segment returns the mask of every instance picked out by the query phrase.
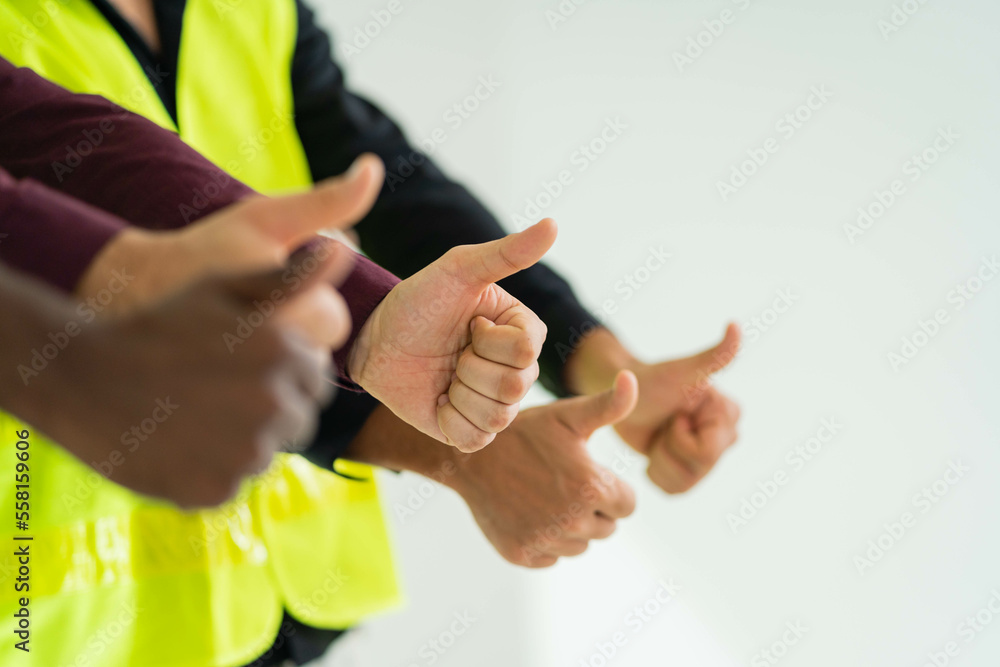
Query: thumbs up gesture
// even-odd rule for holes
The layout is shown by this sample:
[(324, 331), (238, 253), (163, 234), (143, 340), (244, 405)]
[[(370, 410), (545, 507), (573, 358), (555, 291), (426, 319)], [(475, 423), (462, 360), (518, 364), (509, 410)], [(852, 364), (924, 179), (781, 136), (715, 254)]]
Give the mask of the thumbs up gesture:
[(349, 376), (404, 420), (425, 434), (468, 453), (484, 448), (512, 422), (518, 411), (518, 404), (538, 376), (537, 360), (547, 329), (535, 314), (494, 283), (536, 263), (552, 245), (557, 234), (554, 221), (544, 220), (529, 229), (489, 243), (455, 247), (432, 264), (396, 286), (366, 321), (348, 358)]
[[(490, 243), (456, 247), (428, 267), (396, 286), (370, 316), (349, 353), (348, 368), (351, 378), (403, 419), (431, 437), (467, 452), (483, 448), (515, 418), (519, 402), (538, 375), (537, 359), (547, 330), (535, 314), (493, 283), (536, 263), (555, 241), (556, 229), (553, 221), (545, 220), (531, 228)], [(345, 175), (325, 181), (309, 192), (274, 199), (256, 198), (241, 202), (182, 230), (154, 232), (132, 227), (122, 232), (105, 247), (79, 282), (77, 294), (85, 299), (102, 294), (114, 275), (129, 283), (99, 310), (122, 315), (172, 294), (209, 274), (227, 275), (282, 266), (292, 251), (325, 229), (349, 227), (367, 213), (377, 196), (385, 168), (376, 156), (361, 156)], [(328, 312), (342, 302), (338, 293), (330, 287), (313, 289), (282, 314), (315, 344), (335, 347), (343, 342), (342, 327), (325, 328), (315, 313)], [(350, 262), (349, 254), (340, 254), (337, 263)]]
[(728, 366), (737, 354), (740, 343), (740, 330), (732, 323), (727, 329), (722, 341), (705, 351), (686, 358), (653, 364), (629, 364), (638, 377), (640, 396), (636, 409), (615, 427), (620, 436), (633, 448), (649, 457), (648, 474), (652, 481), (669, 493), (680, 493), (688, 490), (708, 473), (728, 447), (737, 440), (736, 425), (740, 415), (738, 406), (709, 383), (711, 375)]
[(638, 391), (636, 378), (631, 372), (621, 371), (612, 388), (600, 394), (566, 399), (522, 411), (508, 429), (498, 435), (493, 446), (459, 460), (456, 473), (443, 481), (463, 497), (483, 532), (500, 554), (514, 564), (537, 568), (550, 566), (563, 556), (575, 556), (586, 550), (591, 539), (603, 539), (614, 533), (617, 519), (630, 515), (636, 506), (633, 490), (611, 472), (595, 463), (586, 450), (587, 441), (595, 430), (626, 418), (636, 405)]

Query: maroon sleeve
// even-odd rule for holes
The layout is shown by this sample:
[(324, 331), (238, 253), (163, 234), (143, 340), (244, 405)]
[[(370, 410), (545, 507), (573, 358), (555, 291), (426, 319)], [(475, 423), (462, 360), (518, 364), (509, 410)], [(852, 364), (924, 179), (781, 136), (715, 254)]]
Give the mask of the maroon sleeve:
[[(0, 58), (0, 167), (7, 169), (0, 192), (0, 258), (70, 292), (100, 249), (126, 222), (148, 229), (177, 229), (253, 194), (253, 190), (222, 171), (183, 142), (177, 135), (100, 97), (74, 94)], [(341, 290), (354, 318), (351, 338), (334, 358), (343, 379), (347, 379), (343, 362), (365, 320), (398, 281), (397, 277), (361, 256)], [(18, 183), (14, 178), (39, 181)], [(61, 191), (60, 195), (42, 185)]]
[(0, 260), (68, 292), (73, 290), (79, 278), (97, 253), (116, 233), (127, 225), (125, 221), (32, 181), (17, 181), (0, 168)]
[(30, 178), (147, 229), (170, 229), (182, 227), (254, 193), (250, 188), (236, 180), (195, 151), (173, 133), (98, 96), (74, 94), (42, 78), (29, 69), (17, 67), (0, 58), (0, 165), (18, 179)]

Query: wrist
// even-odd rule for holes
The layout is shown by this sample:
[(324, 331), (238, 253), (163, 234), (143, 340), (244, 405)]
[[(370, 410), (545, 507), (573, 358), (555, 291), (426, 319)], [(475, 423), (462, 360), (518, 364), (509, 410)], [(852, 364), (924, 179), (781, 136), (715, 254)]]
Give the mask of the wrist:
[(608, 329), (598, 328), (585, 335), (568, 360), (564, 371), (567, 387), (571, 392), (581, 395), (593, 395), (604, 391), (611, 387), (619, 371), (624, 370), (636, 370), (644, 364), (632, 355), (625, 347)]
[(362, 381), (367, 360), (370, 353), (373, 333), (372, 331), (377, 314), (377, 307), (375, 312), (364, 322), (347, 354), (344, 364), (344, 370), (348, 379), (363, 387)]
[(452, 476), (462, 454), (452, 447), (445, 445), (426, 435), (404, 422), (383, 405), (379, 405), (371, 414), (358, 434), (351, 443), (344, 455), (347, 459), (396, 471), (410, 471), (440, 481), (442, 476), (448, 477)]
[(148, 300), (158, 297), (156, 284), (170, 280), (164, 273), (162, 264), (156, 263), (157, 258), (162, 258), (166, 250), (163, 244), (169, 237), (165, 234), (158, 234), (137, 228), (129, 227), (115, 235), (94, 259), (81, 277), (75, 289), (75, 295), (82, 300), (93, 298), (110, 289), (115, 298), (108, 308), (113, 312), (126, 312)]

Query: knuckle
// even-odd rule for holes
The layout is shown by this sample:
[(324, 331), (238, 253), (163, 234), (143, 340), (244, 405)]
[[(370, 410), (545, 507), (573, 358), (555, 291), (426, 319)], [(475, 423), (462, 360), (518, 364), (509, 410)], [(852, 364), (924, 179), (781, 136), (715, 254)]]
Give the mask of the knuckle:
[(266, 386), (261, 388), (253, 398), (248, 401), (247, 407), (251, 415), (255, 415), (258, 423), (268, 423), (276, 417), (284, 412), (284, 406), (274, 387)]
[(206, 478), (188, 498), (189, 503), (188, 507), (197, 507), (218, 506), (235, 496), (240, 486), (240, 479), (238, 475), (232, 474), (211, 478)]
[(521, 268), (519, 264), (511, 259), (507, 251), (504, 246), (500, 246), (498, 254), (506, 270), (510, 272), (515, 273), (521, 270)]
[(286, 361), (292, 353), (293, 344), (288, 334), (277, 327), (265, 324), (253, 334), (250, 340), (254, 342), (253, 349), (256, 357), (264, 366), (276, 366)]
[(300, 414), (292, 427), (286, 430), (286, 441), (291, 442), (298, 434), (302, 441), (306, 443), (311, 442), (318, 429), (319, 423), (319, 417), (313, 409)]
[(607, 497), (612, 486), (616, 479), (612, 473), (601, 467), (596, 470), (592, 470), (586, 480), (585, 485), (595, 489), (595, 494), (599, 499)]
[(498, 551), (502, 558), (515, 565), (526, 566), (533, 560), (534, 556), (529, 545), (513, 542), (499, 548)]
[(330, 324), (330, 330), (329, 335), (331, 348), (338, 351), (348, 340), (351, 333), (351, 322), (349, 313), (345, 316), (339, 314), (332, 318)]
[(685, 471), (681, 471), (678, 476), (671, 476), (660, 470), (658, 467), (650, 466), (647, 473), (651, 481), (670, 495), (682, 494), (690, 490), (697, 482), (699, 478), (692, 473)]
[(685, 480), (675, 486), (674, 490), (669, 492), (675, 494), (682, 494), (688, 492), (695, 486), (696, 480)]
[(455, 246), (444, 253), (439, 260), (441, 267), (448, 271), (455, 272), (462, 263), (469, 251), (467, 246)]
[(316, 402), (321, 406), (325, 407), (330, 405), (338, 393), (338, 387), (332, 381), (328, 381), (325, 376), (326, 368), (320, 371), (318, 381), (319, 389), (316, 396)]
[(526, 368), (536, 361), (539, 351), (534, 343), (529, 336), (520, 336), (515, 342), (513, 346), (513, 363), (520, 368)]
[(507, 402), (515, 402), (521, 400), (530, 388), (529, 376), (527, 376), (522, 372), (507, 372), (501, 376), (499, 392), (500, 400)]
[(273, 442), (271, 438), (261, 437), (257, 440), (248, 462), (250, 468), (254, 474), (258, 474), (268, 469), (273, 461), (274, 453), (280, 444)]
[(517, 406), (508, 406), (504, 405), (492, 410), (488, 415), (486, 421), (487, 430), (492, 433), (497, 433), (507, 428), (513, 421), (517, 413)]
[(456, 366), (456, 373), (463, 382), (472, 377), (472, 365), (475, 356), (471, 346), (467, 346), (459, 356)]
[(474, 433), (457, 438), (453, 440), (453, 444), (463, 453), (474, 453), (484, 448), (492, 442), (495, 434), (478, 431)]
[(482, 449), (492, 443), (495, 438), (495, 434), (485, 434), (483, 438), (482, 437), (482, 442), (478, 449)]
[(701, 448), (693, 452), (691, 457), (699, 467), (713, 467), (718, 460), (721, 453), (721, 446), (710, 446)]
[(543, 555), (531, 559), (525, 566), (532, 569), (544, 569), (553, 566), (558, 561), (557, 557), (549, 555)]
[(540, 375), (540, 364), (536, 361), (532, 366), (529, 376), (530, 380), (529, 384), (529, 388), (539, 379)]

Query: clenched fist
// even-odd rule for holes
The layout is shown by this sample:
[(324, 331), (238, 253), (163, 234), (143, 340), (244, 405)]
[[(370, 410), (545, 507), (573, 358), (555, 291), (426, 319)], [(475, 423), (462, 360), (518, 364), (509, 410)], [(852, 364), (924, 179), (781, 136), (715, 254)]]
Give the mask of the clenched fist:
[(364, 326), (347, 362), (350, 377), (405, 421), (439, 441), (469, 453), (486, 447), (516, 416), (519, 403), (538, 375), (537, 361), (547, 329), (533, 312), (494, 283), (536, 263), (552, 245), (557, 234), (554, 221), (544, 220), (526, 230), (489, 243), (456, 247), (432, 264), (396, 286), (373, 313)]
[(457, 466), (458, 473), (443, 480), (463, 497), (484, 534), (503, 557), (514, 564), (537, 568), (550, 566), (563, 556), (575, 556), (586, 550), (590, 540), (607, 538), (615, 531), (617, 519), (629, 516), (636, 506), (633, 490), (613, 474), (593, 461), (585, 448), (590, 436), (601, 427), (619, 422), (631, 412), (637, 401), (636, 378), (629, 372), (623, 370), (610, 390), (598, 395), (565, 399), (523, 411), (489, 449), (465, 457)]
[(740, 415), (738, 406), (711, 385), (711, 376), (730, 364), (739, 350), (740, 332), (736, 325), (730, 324), (721, 343), (690, 357), (651, 364), (641, 362), (634, 358), (608, 330), (598, 329), (586, 336), (568, 362), (567, 373), (571, 386), (580, 393), (591, 394), (603, 389), (617, 370), (624, 368), (635, 372), (639, 387), (639, 397), (635, 410), (615, 426), (616, 431), (632, 448), (649, 458), (648, 474), (652, 481), (668, 493), (680, 493), (688, 490), (708, 473), (737, 438), (736, 426)]

